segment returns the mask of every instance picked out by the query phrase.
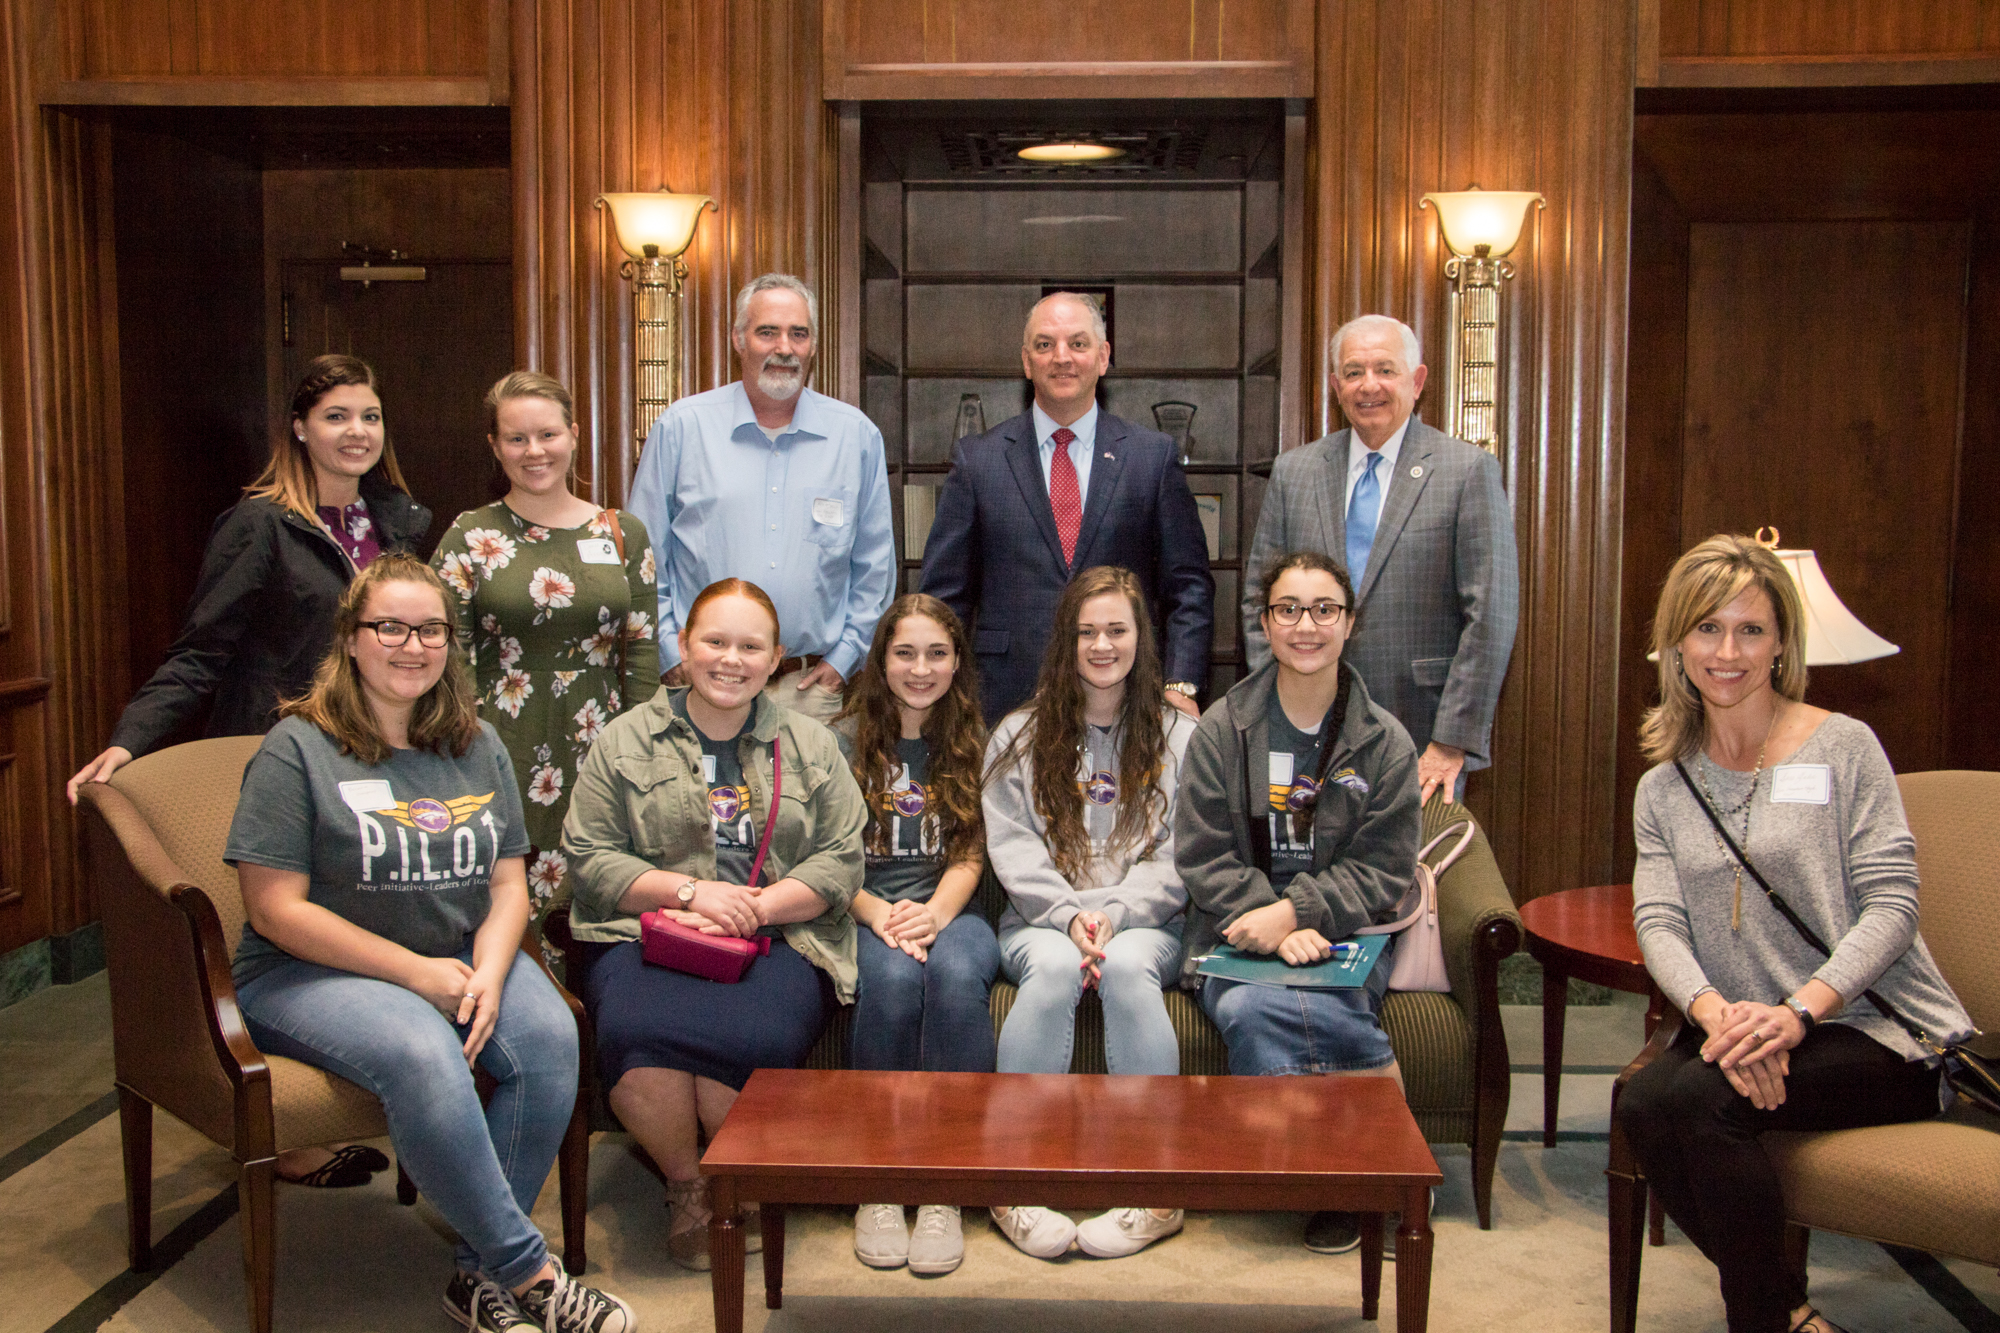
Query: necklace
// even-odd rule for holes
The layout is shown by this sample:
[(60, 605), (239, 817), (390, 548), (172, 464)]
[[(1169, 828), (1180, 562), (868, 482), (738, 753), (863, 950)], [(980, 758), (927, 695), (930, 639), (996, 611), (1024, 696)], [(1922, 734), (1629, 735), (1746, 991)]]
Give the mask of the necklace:
[[(1781, 708), (1775, 708), (1760, 748), (1748, 788), (1741, 802), (1726, 811), (1719, 811), (1719, 818), (1727, 819), (1740, 812), (1743, 816), (1740, 846), (1746, 855), (1749, 842), (1750, 814), (1759, 776), (1764, 764), (1769, 739)], [(1736, 861), (1732, 901), (1731, 932), (1740, 933), (1741, 911), (1742, 859), (1737, 857), (1732, 858), (1719, 832), (1713, 834), (1718, 849), (1725, 857)], [(1713, 809), (1718, 805), (1709, 787), (1707, 769), (1715, 763), (1704, 750), (1696, 767), (1703, 795)]]

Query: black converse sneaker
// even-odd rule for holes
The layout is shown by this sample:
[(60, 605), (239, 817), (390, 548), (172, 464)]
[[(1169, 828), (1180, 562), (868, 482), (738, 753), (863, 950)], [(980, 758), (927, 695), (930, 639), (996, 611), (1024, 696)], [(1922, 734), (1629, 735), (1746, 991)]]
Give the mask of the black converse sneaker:
[(637, 1333), (639, 1324), (630, 1306), (621, 1299), (576, 1282), (557, 1265), (554, 1278), (541, 1280), (514, 1299), (520, 1310), (527, 1318), (527, 1326), (541, 1329), (545, 1333)]
[(443, 1297), (444, 1310), (453, 1320), (473, 1333), (507, 1333), (511, 1331), (532, 1329), (534, 1325), (521, 1314), (510, 1294), (496, 1284), (464, 1271), (455, 1271)]

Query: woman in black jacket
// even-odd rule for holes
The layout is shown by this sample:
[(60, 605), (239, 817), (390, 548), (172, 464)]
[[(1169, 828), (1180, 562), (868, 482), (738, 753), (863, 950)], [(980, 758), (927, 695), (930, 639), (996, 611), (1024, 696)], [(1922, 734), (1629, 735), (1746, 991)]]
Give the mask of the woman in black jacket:
[[(374, 371), (352, 355), (325, 355), (310, 362), (292, 400), (291, 428), (243, 499), (218, 519), (208, 542), (184, 627), (163, 664), (127, 705), (106, 748), (71, 779), (66, 789), (73, 805), (81, 783), (107, 781), (118, 768), (154, 748), (212, 701), (206, 729), (209, 736), (263, 734), (275, 724), (280, 700), (304, 695), (332, 643), (334, 615), (344, 591), (358, 571), (385, 551), (412, 551), (428, 531), (432, 514), (411, 498), (386, 435)], [(332, 1153), (318, 1147), (280, 1155), (282, 1178), (318, 1186), (360, 1185), (389, 1162), (376, 1149), (351, 1144)]]
[(72, 804), (83, 782), (107, 780), (118, 768), (155, 747), (213, 699), (206, 730), (209, 736), (263, 734), (276, 722), (279, 699), (304, 695), (330, 645), (334, 610), (353, 575), (382, 551), (413, 550), (429, 529), (431, 512), (411, 499), (385, 432), (374, 371), (352, 355), (325, 355), (311, 361), (293, 396), (290, 430), (243, 499), (218, 519), (209, 539), (184, 627), (164, 662), (124, 709), (107, 748), (74, 776), (66, 788)]

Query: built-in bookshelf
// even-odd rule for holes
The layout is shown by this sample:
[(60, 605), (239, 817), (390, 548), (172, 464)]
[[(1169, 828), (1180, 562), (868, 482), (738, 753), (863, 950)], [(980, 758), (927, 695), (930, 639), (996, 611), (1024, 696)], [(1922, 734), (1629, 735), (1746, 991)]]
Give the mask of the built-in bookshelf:
[(1020, 367), (1021, 332), (1029, 307), (1049, 292), (1081, 289), (1105, 310), (1114, 359), (1098, 393), (1102, 410), (1176, 436), (1209, 540), (1217, 603), (1211, 693), (1239, 676), (1241, 564), (1265, 484), (1247, 469), (1274, 458), (1279, 448), (1279, 347), (1282, 262), (1282, 120), (1274, 112), (1122, 128), (1140, 160), (1118, 171), (1008, 169), (1004, 154), (980, 152), (1002, 135), (971, 122), (924, 119), (864, 125), (867, 166), (863, 195), (863, 407), (885, 436), (905, 589), (916, 588), (926, 541), (955, 441), (1025, 411), (1032, 395)]

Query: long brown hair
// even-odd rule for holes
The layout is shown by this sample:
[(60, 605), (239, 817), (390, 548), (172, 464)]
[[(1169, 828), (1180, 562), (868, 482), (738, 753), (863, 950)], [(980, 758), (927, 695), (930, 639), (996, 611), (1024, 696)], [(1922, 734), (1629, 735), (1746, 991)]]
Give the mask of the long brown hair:
[(1772, 687), (1784, 699), (1802, 701), (1808, 681), (1803, 607), (1795, 582), (1773, 551), (1751, 537), (1718, 533), (1685, 552), (1672, 567), (1662, 588), (1651, 631), (1657, 657), (1659, 704), (1643, 713), (1640, 736), (1642, 752), (1649, 763), (1663, 763), (1690, 755), (1704, 741), (1706, 724), (1704, 699), (1683, 671), (1679, 644), (1696, 626), (1753, 587), (1769, 596), (1776, 618), (1780, 650), (1772, 671)]
[(902, 621), (913, 616), (927, 617), (945, 630), (956, 659), (952, 683), (931, 707), (922, 730), (929, 747), (929, 795), (924, 816), (927, 836), (935, 831), (949, 865), (971, 860), (984, 841), (981, 783), (985, 736), (973, 657), (962, 622), (946, 604), (929, 595), (914, 593), (897, 598), (879, 620), (862, 670), (855, 677), (838, 720), (854, 719), (853, 770), (870, 815), (864, 843), (877, 854), (889, 852), (890, 782), (898, 770), (897, 743), (901, 736), (901, 713), (886, 676), (887, 654)]
[(413, 704), (407, 735), (412, 747), (463, 756), (480, 732), (477, 702), (458, 637), (458, 603), (429, 565), (407, 553), (384, 553), (369, 564), (346, 589), (335, 614), (333, 645), (318, 667), (313, 684), (304, 696), (281, 702), (281, 715), (302, 717), (333, 737), (343, 750), (369, 765), (381, 764), (392, 753), (364, 696), (357, 663), (348, 650), (349, 639), (361, 628), (361, 618), (369, 596), (377, 587), (390, 583), (415, 583), (437, 591), (450, 632), (446, 647), (447, 658), (440, 679)]
[[(270, 500), (312, 522), (317, 522), (317, 482), (310, 455), (299, 429), (315, 406), (334, 388), (359, 384), (381, 394), (374, 368), (360, 358), (343, 354), (326, 354), (311, 360), (293, 394), (289, 427), (280, 434), (265, 468), (245, 491), (250, 497)], [(392, 440), (385, 427), (382, 455), (367, 475), (379, 477), (407, 495), (409, 489), (397, 462)]]
[(1027, 720), (989, 770), (989, 774), (1028, 757), (1034, 808), (1044, 822), (1044, 839), (1058, 873), (1075, 884), (1089, 864), (1089, 845), (1076, 778), (1078, 750), (1086, 738), (1083, 685), (1077, 669), (1077, 643), (1083, 603), (1110, 592), (1123, 595), (1131, 607), (1136, 642), (1134, 662), (1126, 681), (1117, 724), (1122, 731), (1118, 771), (1119, 810), (1108, 845), (1113, 856), (1136, 851), (1152, 841), (1152, 829), (1166, 818), (1168, 804), (1158, 785), (1167, 757), (1163, 673), (1142, 587), (1134, 574), (1122, 567), (1100, 566), (1081, 571), (1067, 586), (1059, 602), (1033, 697), (1023, 708)]

